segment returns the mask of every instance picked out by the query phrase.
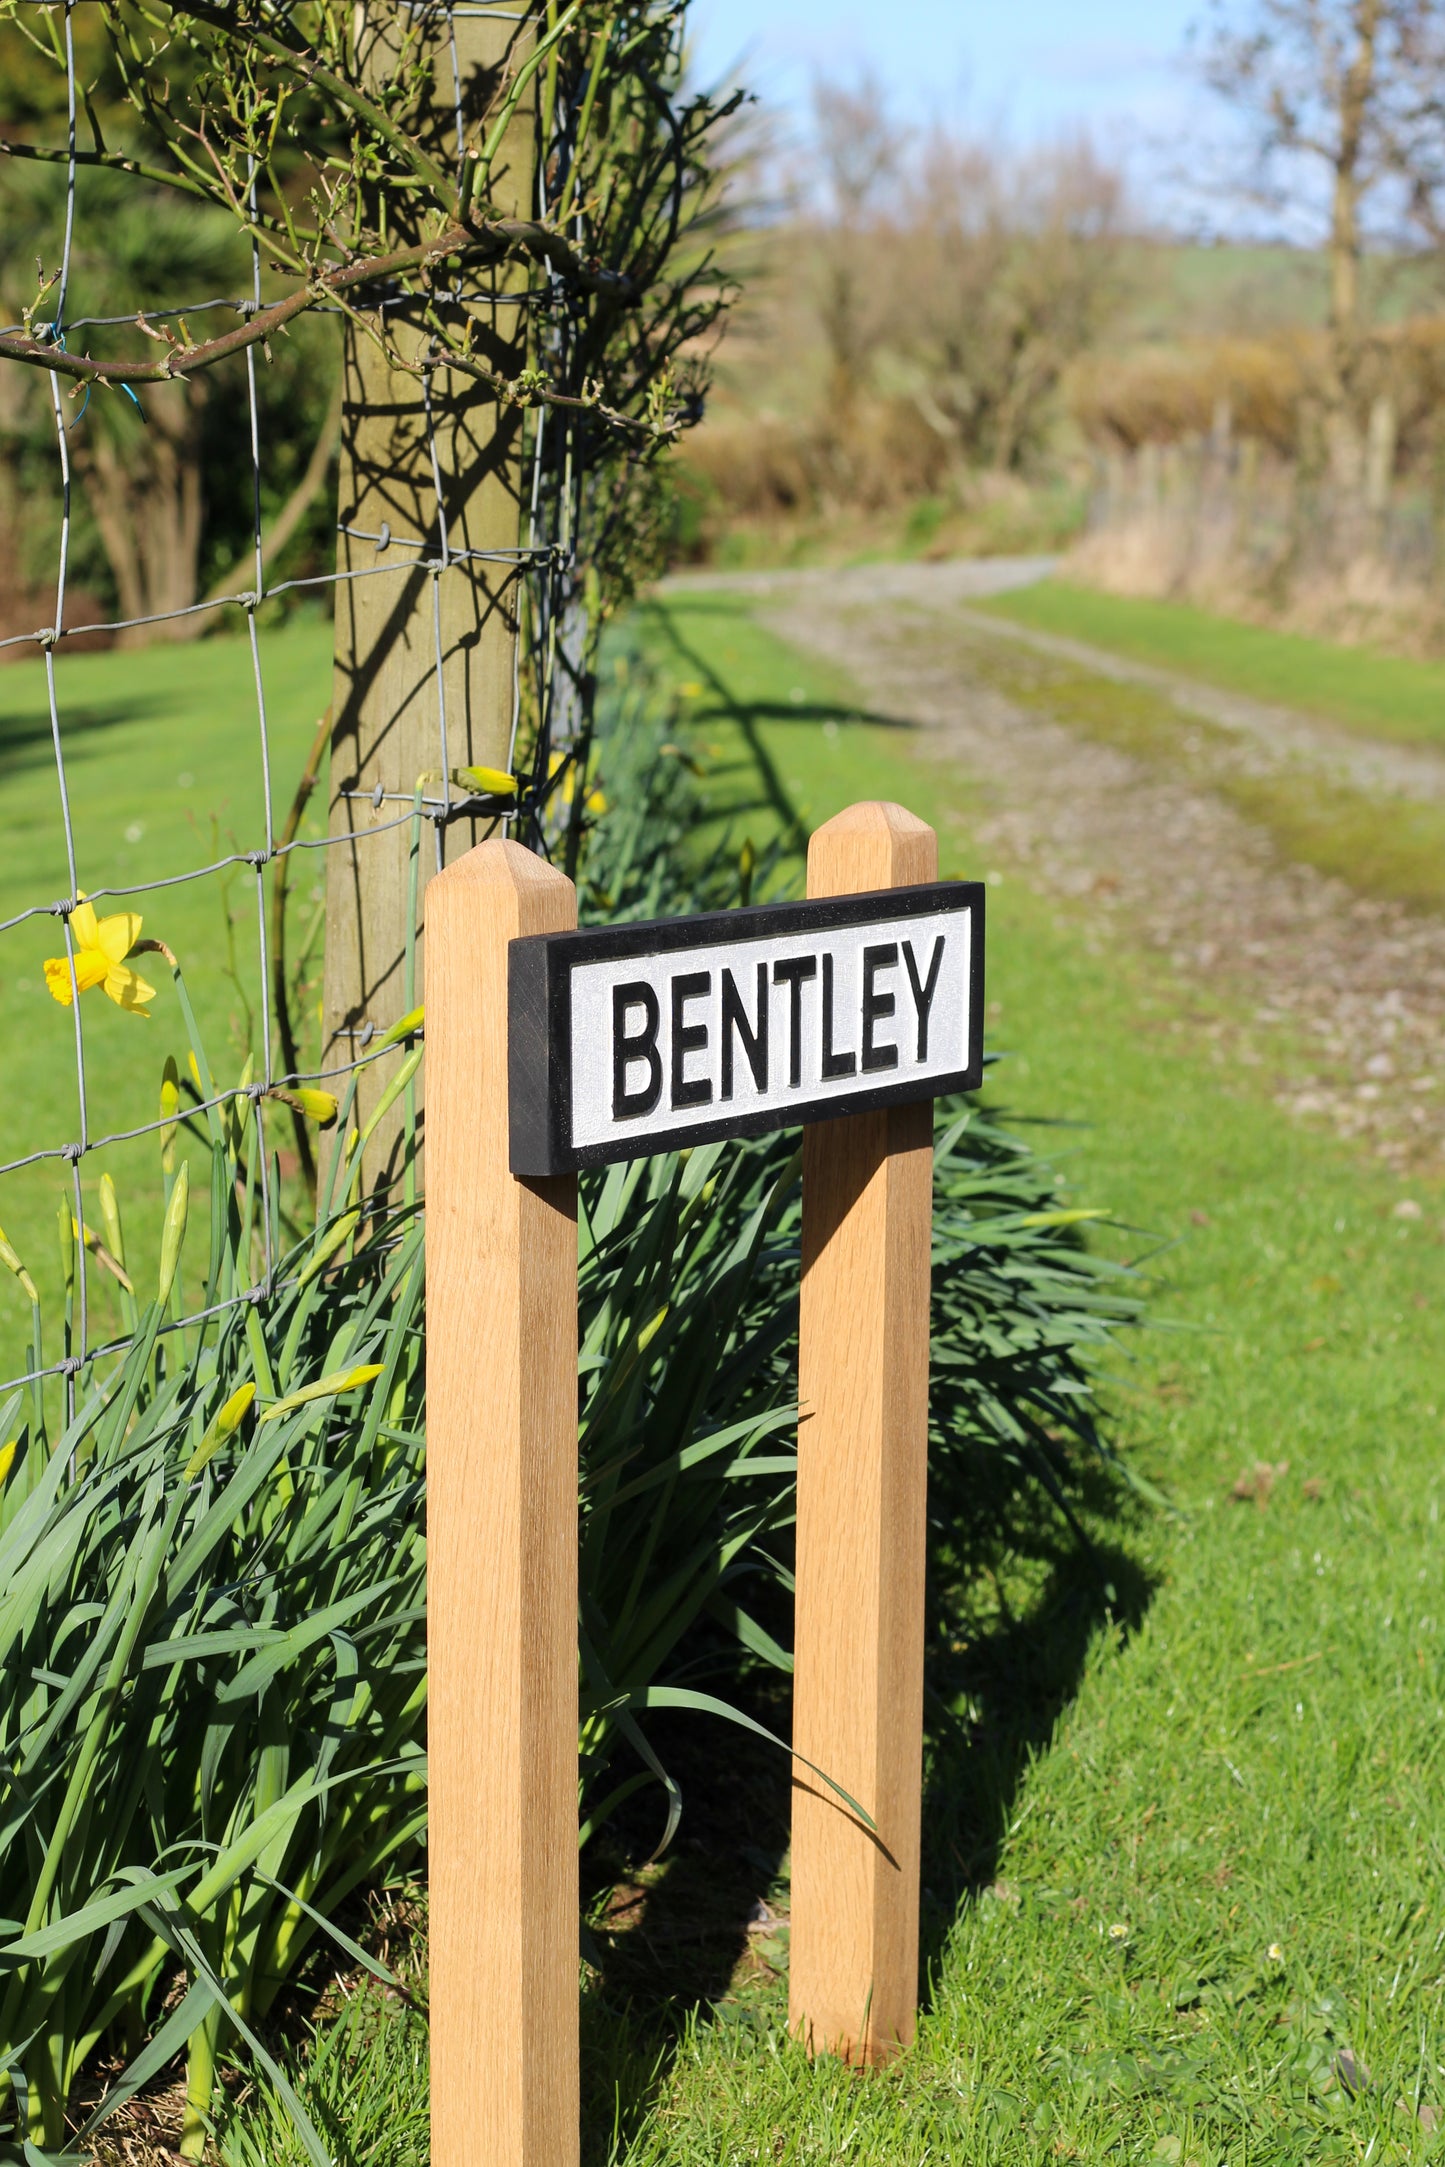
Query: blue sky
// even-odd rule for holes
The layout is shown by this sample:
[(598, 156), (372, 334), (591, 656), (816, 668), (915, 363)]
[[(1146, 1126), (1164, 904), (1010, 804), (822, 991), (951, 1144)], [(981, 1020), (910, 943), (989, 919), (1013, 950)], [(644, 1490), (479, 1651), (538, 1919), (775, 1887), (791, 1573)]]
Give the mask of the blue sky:
[(709, 0), (693, 0), (691, 15), (700, 73), (712, 79), (743, 58), (746, 79), (774, 105), (801, 105), (814, 69), (846, 73), (860, 61), (870, 61), (896, 93), (900, 110), (919, 120), (937, 114), (1029, 139), (1084, 124), (1141, 179), (1178, 165), (1182, 142), (1209, 124), (1209, 104), (1181, 64), (1187, 28), (1204, 10), (1201, 0), (921, 0)]

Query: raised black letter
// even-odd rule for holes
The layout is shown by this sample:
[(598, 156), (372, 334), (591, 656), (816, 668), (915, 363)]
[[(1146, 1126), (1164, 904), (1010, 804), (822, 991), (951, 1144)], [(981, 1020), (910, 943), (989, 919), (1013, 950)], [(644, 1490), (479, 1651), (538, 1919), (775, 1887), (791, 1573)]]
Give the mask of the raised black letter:
[(862, 1068), (864, 1073), (897, 1067), (899, 1058), (897, 1045), (876, 1046), (873, 1039), (874, 1021), (891, 1017), (895, 1011), (895, 997), (892, 992), (882, 993), (875, 990), (874, 980), (877, 972), (897, 968), (898, 944), (888, 943), (865, 947), (863, 954), (862, 1034)]
[(903, 943), (904, 957), (918, 1019), (917, 1060), (921, 1062), (927, 1059), (929, 1019), (938, 979), (945, 938), (941, 933), (935, 942), (926, 980), (920, 985), (912, 944), (909, 940)]
[(776, 962), (773, 967), (773, 982), (787, 984), (790, 989), (790, 1029), (789, 1088), (798, 1088), (801, 1080), (801, 997), (803, 983), (817, 975), (817, 959), (811, 955)]
[[(660, 1021), (660, 1008), (656, 992), (649, 984), (640, 981), (614, 985), (612, 998), (613, 1072), (612, 1110), (614, 1119), (636, 1118), (652, 1112), (660, 1101), (663, 1079), (662, 1061), (656, 1044)], [(626, 1086), (628, 1065), (639, 1062), (646, 1064), (647, 1080), (639, 1090), (629, 1092)], [(627, 1010), (640, 1007), (643, 1012), (643, 1029), (630, 1035), (627, 1029)]]
[(833, 1046), (834, 960), (831, 953), (825, 952), (822, 963), (822, 1050), (821, 1071), (823, 1079), (828, 1080), (856, 1073), (857, 1057), (852, 1051), (836, 1052)]
[(755, 1029), (750, 1027), (731, 969), (723, 968), (721, 980), (721, 1099), (730, 1100), (734, 1094), (734, 1032), (740, 1038), (757, 1090), (766, 1093), (768, 1086), (768, 1046), (769, 996), (767, 963), (757, 964), (757, 1020)]
[(713, 1086), (710, 1076), (685, 1081), (684, 1067), (687, 1054), (705, 1049), (708, 1039), (707, 1024), (686, 1025), (683, 1012), (688, 1003), (705, 997), (711, 992), (711, 972), (695, 972), (675, 978), (671, 986), (671, 1103), (674, 1108), (707, 1104), (713, 1097)]

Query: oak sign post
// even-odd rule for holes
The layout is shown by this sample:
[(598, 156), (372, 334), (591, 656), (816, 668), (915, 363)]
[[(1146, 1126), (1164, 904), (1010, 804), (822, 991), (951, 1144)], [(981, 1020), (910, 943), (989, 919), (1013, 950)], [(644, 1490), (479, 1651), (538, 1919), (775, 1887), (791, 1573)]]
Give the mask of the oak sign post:
[(794, 1746), (867, 1809), (872, 1829), (798, 1764), (794, 1790), (791, 2025), (810, 2044), (865, 2062), (884, 2058), (912, 2036), (917, 1960), (932, 1098), (981, 1081), (983, 889), (937, 881), (934, 831), (896, 805), (853, 806), (811, 839), (808, 901), (577, 932), (572, 884), (515, 843), (485, 842), (433, 880), (427, 896), (429, 1837), (433, 2167), (567, 2167), (579, 2158), (576, 1561), (576, 1171), (582, 1167), (804, 1123), (804, 1161)]

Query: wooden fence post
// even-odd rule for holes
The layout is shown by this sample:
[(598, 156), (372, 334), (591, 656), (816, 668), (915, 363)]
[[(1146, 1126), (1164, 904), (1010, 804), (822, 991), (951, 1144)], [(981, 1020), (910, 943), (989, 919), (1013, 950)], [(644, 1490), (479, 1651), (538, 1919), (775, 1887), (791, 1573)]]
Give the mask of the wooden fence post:
[[(804, 1130), (794, 1727), (795, 1749), (847, 1790), (876, 1821), (875, 1834), (798, 1763), (794, 1763), (789, 2023), (810, 2047), (867, 2063), (884, 2060), (913, 2037), (917, 1990), (933, 1106), (924, 1102), (812, 1124)], [(808, 853), (808, 898), (915, 885), (937, 879), (934, 830), (897, 805), (874, 803), (852, 806), (813, 834)]]
[(579, 2159), (579, 1882), (577, 1858), (577, 1244), (575, 1175), (519, 1180), (509, 1172), (508, 945), (514, 937), (575, 927), (575, 890), (565, 877), (519, 846), (496, 839), (478, 846), (435, 878), (428, 893), (427, 1062), (430, 1072), (427, 1200), (428, 1694), (432, 2167), (567, 2167)]
[[(442, 370), (424, 380), (392, 366), (366, 331), (348, 321), (342, 327), (343, 394), (338, 533), (325, 958), (323, 1068), (349, 1060), (411, 1006), (404, 985), (413, 838), (407, 812), (420, 775), (469, 765), (506, 769), (513, 714), (521, 571), (515, 562), (482, 560), (468, 552), (516, 552), (522, 539), (524, 414), (487, 387)], [(455, 162), (457, 119), (473, 141), (499, 86), (530, 51), (537, 32), (536, 0), (520, 0), (513, 7), (438, 12), (431, 39), (434, 88), (427, 147), (445, 162)], [(529, 266), (510, 262), (460, 272), (479, 356), (505, 376), (515, 376), (527, 359)], [(522, 98), (492, 172), (491, 199), (498, 216), (531, 216), (535, 192), (535, 102)], [(363, 73), (384, 77), (416, 12), (394, 0), (367, 0), (356, 12)], [(494, 831), (494, 819), (463, 819), (442, 831), (422, 822), (418, 895), (438, 867)], [(399, 1103), (380, 1123), (367, 1149), (367, 1186), (396, 1179), (405, 1112)], [(425, 350), (428, 335), (415, 310), (393, 308), (388, 322), (395, 345), (409, 359)], [(360, 1128), (390, 1077), (384, 1068), (361, 1076), (355, 1105)], [(417, 954), (421, 969), (425, 908), (419, 899)], [(446, 557), (447, 570), (406, 569)]]

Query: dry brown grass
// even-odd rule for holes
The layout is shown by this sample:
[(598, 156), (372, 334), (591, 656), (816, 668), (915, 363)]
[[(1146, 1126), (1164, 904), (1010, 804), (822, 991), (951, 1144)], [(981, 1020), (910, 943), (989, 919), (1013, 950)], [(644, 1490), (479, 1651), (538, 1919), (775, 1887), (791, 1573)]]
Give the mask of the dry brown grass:
[(751, 413), (726, 400), (688, 440), (685, 463), (729, 516), (745, 519), (791, 516), (802, 512), (850, 507), (866, 513), (890, 509), (948, 486), (953, 464), (948, 445), (930, 428), (910, 401), (868, 396), (840, 411), (826, 407), (801, 417), (786, 417), (766, 407)]
[[(1139, 350), (1095, 349), (1073, 367), (1067, 385), (1069, 412), (1086, 438), (1101, 449), (1135, 451), (1147, 445), (1187, 444), (1219, 431), (1287, 459), (1317, 458), (1332, 390), (1328, 341), (1322, 331), (1299, 325), (1256, 338), (1189, 339)], [(1356, 367), (1353, 390), (1362, 435), (1371, 406), (1386, 399), (1391, 407), (1394, 458), (1402, 471), (1439, 457), (1445, 389), (1445, 315), (1421, 315), (1371, 331)]]
[(1345, 515), (1318, 508), (1312, 532), (1303, 514), (1296, 519), (1282, 495), (1264, 512), (1258, 500), (1232, 503), (1218, 496), (1212, 506), (1187, 497), (1124, 508), (1098, 520), (1067, 555), (1068, 576), (1116, 595), (1191, 603), (1219, 614), (1345, 644), (1372, 645), (1403, 654), (1432, 658), (1445, 648), (1445, 599), (1429, 561), (1412, 561), (1409, 552), (1391, 555), (1387, 537), (1374, 537), (1357, 518), (1355, 547), (1334, 546), (1347, 531)]
[(1070, 412), (1087, 438), (1100, 445), (1134, 450), (1147, 444), (1170, 444), (1207, 436), (1227, 413), (1230, 431), (1289, 455), (1298, 447), (1301, 404), (1317, 374), (1324, 345), (1319, 335), (1301, 331), (1279, 334), (1270, 339), (1209, 341), (1124, 355), (1097, 351), (1076, 367), (1069, 384)]

